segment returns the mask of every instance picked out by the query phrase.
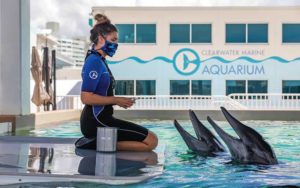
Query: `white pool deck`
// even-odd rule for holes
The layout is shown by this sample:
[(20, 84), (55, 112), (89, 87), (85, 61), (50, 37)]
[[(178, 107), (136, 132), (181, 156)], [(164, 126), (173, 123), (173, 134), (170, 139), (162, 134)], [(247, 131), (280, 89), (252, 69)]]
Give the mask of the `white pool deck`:
[(164, 157), (164, 152), (165, 148), (163, 144), (159, 144), (156, 150), (152, 152), (126, 152), (102, 153), (90, 150), (75, 149), (74, 143), (77, 138), (60, 138), (38, 137), (0, 136), (0, 185), (46, 182), (85, 182), (114, 185), (122, 185), (139, 183), (150, 179), (163, 173)]

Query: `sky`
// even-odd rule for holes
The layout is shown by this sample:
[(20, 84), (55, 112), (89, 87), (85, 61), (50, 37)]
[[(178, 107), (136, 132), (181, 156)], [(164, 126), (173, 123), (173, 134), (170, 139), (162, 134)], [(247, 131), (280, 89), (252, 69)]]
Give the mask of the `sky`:
[(300, 6), (300, 0), (30, 0), (31, 12), (31, 31), (32, 35), (45, 28), (46, 22), (51, 21), (60, 22), (60, 34), (67, 38), (71, 38), (81, 36), (88, 36), (90, 28), (88, 24), (89, 14), (91, 11), (91, 7), (96, 6)]

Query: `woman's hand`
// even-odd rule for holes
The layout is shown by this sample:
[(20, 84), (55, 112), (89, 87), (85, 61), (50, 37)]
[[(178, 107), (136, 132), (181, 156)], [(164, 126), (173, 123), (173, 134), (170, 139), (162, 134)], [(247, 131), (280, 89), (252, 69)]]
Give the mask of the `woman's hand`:
[(133, 98), (123, 97), (107, 96), (103, 96), (90, 92), (86, 92), (82, 91), (81, 94), (81, 100), (83, 104), (92, 105), (117, 105), (124, 108), (128, 108), (132, 106), (135, 102), (135, 99)]
[(131, 107), (134, 103), (134, 100), (130, 99), (132, 98), (120, 97), (115, 97), (115, 99), (116, 105), (117, 105), (126, 109), (127, 108)]

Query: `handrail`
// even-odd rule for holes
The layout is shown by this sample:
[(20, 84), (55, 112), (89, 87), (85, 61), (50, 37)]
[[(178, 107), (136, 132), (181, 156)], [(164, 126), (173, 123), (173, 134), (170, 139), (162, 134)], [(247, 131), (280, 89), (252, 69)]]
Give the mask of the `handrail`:
[[(300, 110), (300, 94), (261, 94), (257, 93), (249, 94), (241, 94), (231, 94), (227, 96), (219, 95), (208, 96), (200, 95), (159, 95), (119, 96), (122, 97), (129, 97), (137, 99), (135, 104), (128, 110), (183, 110), (187, 109), (202, 110), (218, 110), (221, 105), (229, 109), (240, 110), (258, 110)], [(64, 96), (57, 96), (57, 109), (82, 109), (84, 105), (81, 102), (79, 95), (68, 95)], [(124, 109), (117, 106), (114, 106), (115, 109), (121, 110)]]

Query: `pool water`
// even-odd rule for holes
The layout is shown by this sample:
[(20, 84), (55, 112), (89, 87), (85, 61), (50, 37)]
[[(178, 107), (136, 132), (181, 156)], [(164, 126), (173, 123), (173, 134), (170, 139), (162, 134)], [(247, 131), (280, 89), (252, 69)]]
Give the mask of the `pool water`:
[[(173, 125), (171, 121), (162, 121), (136, 120), (135, 122), (148, 128), (157, 134), (160, 142), (166, 143), (165, 164), (165, 170), (163, 175), (138, 185), (130, 185), (124, 187), (147, 187), (151, 188), (155, 187), (255, 187), (291, 185), (296, 185), (300, 186), (300, 122), (259, 121), (245, 121), (244, 123), (257, 130), (273, 148), (279, 161), (278, 165), (269, 166), (259, 165), (235, 165), (230, 163), (231, 159), (229, 152), (222, 153), (216, 157), (202, 157), (188, 151), (186, 146), (179, 134)], [(79, 122), (75, 121), (73, 122), (67, 122), (54, 128), (38, 130), (32, 130), (25, 133), (16, 133), (34, 136), (67, 137), (81, 137)], [(232, 128), (225, 122), (217, 122), (224, 130), (235, 136), (236, 135)], [(194, 134), (190, 121), (179, 121), (185, 129)], [(72, 184), (73, 187), (99, 187), (99, 185), (87, 184)], [(215, 134), (208, 122), (202, 122)], [(103, 186), (104, 187), (112, 187), (110, 186)]]

